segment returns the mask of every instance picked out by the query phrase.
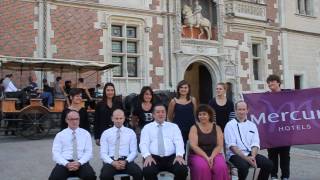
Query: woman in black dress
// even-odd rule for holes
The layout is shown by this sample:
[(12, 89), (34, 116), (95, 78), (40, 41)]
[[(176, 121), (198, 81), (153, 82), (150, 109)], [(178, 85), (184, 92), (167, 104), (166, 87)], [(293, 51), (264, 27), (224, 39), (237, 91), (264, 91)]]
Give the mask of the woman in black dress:
[(154, 96), (152, 88), (149, 86), (144, 86), (141, 90), (138, 101), (134, 107), (132, 114), (131, 121), (131, 123), (130, 123), (132, 127), (135, 131), (138, 136), (140, 135), (140, 132), (141, 130), (144, 126), (145, 125), (153, 121), (152, 110), (153, 112), (154, 100)]
[(70, 90), (71, 104), (71, 105), (63, 110), (61, 117), (61, 130), (67, 128), (67, 124), (65, 120), (67, 113), (72, 110), (72, 111), (76, 111), (79, 113), (80, 117), (80, 123), (79, 127), (84, 129), (90, 132), (90, 124), (88, 118), (88, 114), (85, 108), (83, 107), (81, 93), (82, 93), (80, 89), (75, 88)]
[(113, 124), (111, 118), (112, 114), (115, 109), (122, 109), (122, 103), (116, 100), (116, 98), (115, 87), (113, 83), (106, 83), (103, 90), (103, 99), (96, 106), (95, 111), (94, 132), (94, 137), (97, 145), (100, 146), (100, 138), (104, 130), (105, 130), (113, 126)]
[(215, 110), (216, 114), (216, 121), (219, 126), (220, 126), (223, 132), (226, 125), (229, 120), (230, 119), (234, 118), (235, 114), (234, 113), (234, 105), (232, 101), (226, 97), (226, 87), (225, 83), (218, 83), (216, 86), (216, 97), (209, 101), (209, 105)]
[(178, 83), (177, 88), (177, 96), (171, 100), (169, 104), (168, 111), (168, 119), (174, 123), (176, 123), (181, 131), (182, 136), (185, 144), (187, 141), (190, 128), (194, 125), (195, 121), (195, 112), (197, 107), (197, 103), (195, 98), (191, 96), (191, 87), (190, 85), (187, 81), (183, 80)]

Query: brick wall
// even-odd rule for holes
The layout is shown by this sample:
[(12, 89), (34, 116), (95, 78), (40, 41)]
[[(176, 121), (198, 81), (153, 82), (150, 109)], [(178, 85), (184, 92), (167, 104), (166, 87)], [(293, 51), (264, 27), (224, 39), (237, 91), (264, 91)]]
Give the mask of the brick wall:
[(102, 49), (102, 43), (100, 42), (100, 38), (102, 35), (102, 29), (94, 29), (94, 23), (97, 22), (97, 11), (82, 8), (62, 6), (57, 6), (57, 8), (51, 10), (51, 15), (52, 31), (54, 32), (54, 36), (51, 43), (57, 47), (57, 52), (53, 54), (53, 58), (75, 59), (96, 60), (103, 60), (103, 56), (99, 55), (99, 49)]
[(279, 42), (280, 34), (279, 32), (267, 31), (266, 34), (267, 36), (271, 36), (272, 38), (272, 43), (271, 47), (270, 54), (267, 55), (268, 59), (272, 60), (271, 61), (271, 64), (268, 65), (268, 69), (272, 70), (273, 72), (273, 74), (282, 75), (283, 71), (280, 67), (282, 64), (280, 60), (278, 58), (280, 55)]
[(278, 18), (277, 16), (278, 12), (277, 3), (278, 0), (268, 0), (266, 1), (267, 7), (267, 11), (266, 9), (267, 13), (266, 11), (267, 20), (268, 19), (272, 20), (270, 21), (270, 25), (277, 26), (279, 25), (279, 23), (275, 23), (276, 19)]
[(152, 4), (149, 5), (149, 7), (151, 10), (155, 10), (160, 9), (160, 0), (152, 0)]
[(39, 18), (35, 15), (34, 10), (36, 4), (32, 2), (28, 2), (15, 0), (1, 0), (0, 3), (0, 55), (15, 56), (28, 57), (32, 57), (36, 47), (35, 43), (35, 39), (37, 32), (34, 28), (34, 23)]
[[(14, 0), (1, 0), (0, 3), (0, 55), (12, 56), (29, 57), (33, 57), (34, 52), (36, 49), (35, 38), (37, 35), (37, 31), (34, 27), (34, 22), (38, 21), (38, 17), (35, 13), (35, 9), (36, 3)], [(0, 69), (0, 75), (2, 79), (6, 74), (12, 73), (13, 77), (12, 79), (17, 88), (21, 88), (25, 87), (28, 83), (28, 76), (34, 75), (34, 73), (30, 71), (27, 72), (23, 71), (21, 72), (19, 69), (15, 70), (8, 70)]]
[(150, 59), (150, 64), (154, 65), (153, 66), (153, 70), (151, 72), (150, 70), (150, 75), (152, 78), (152, 85), (151, 83), (152, 88), (157, 89), (159, 89), (160, 88), (158, 84), (163, 83), (163, 76), (157, 76), (155, 72), (156, 67), (162, 67), (164, 66), (163, 62), (163, 58), (162, 60), (161, 57), (160, 47), (163, 47), (163, 38), (159, 38), (159, 34), (163, 34), (163, 26), (159, 24), (161, 22), (157, 22), (157, 17), (153, 17), (152, 19), (153, 25), (151, 29), (150, 36), (150, 40), (152, 43), (149, 47), (149, 51), (152, 52), (152, 56)]

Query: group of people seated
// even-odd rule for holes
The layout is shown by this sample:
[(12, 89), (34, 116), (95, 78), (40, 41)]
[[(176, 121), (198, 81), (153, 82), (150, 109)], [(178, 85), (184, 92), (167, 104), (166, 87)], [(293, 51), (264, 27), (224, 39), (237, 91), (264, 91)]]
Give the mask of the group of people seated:
[[(120, 109), (115, 109), (112, 114), (113, 127), (109, 128), (103, 132), (100, 138), (100, 156), (103, 162), (100, 175), (100, 179), (113, 179), (113, 176), (120, 173), (125, 173), (131, 175), (135, 180), (150, 179), (150, 180), (157, 179), (158, 172), (166, 170), (171, 172), (175, 175), (175, 179), (186, 179), (188, 170), (185, 162), (183, 156), (185, 152), (183, 140), (178, 126), (173, 123), (166, 121), (166, 110), (164, 105), (160, 104), (154, 106), (153, 115), (154, 121), (145, 126), (142, 131), (139, 145), (141, 153), (145, 160), (142, 171), (134, 161), (137, 156), (138, 151), (136, 133), (131, 129), (123, 126), (125, 119), (124, 111)], [(80, 116), (78, 111), (70, 110), (66, 115), (65, 121), (69, 126), (57, 134), (54, 140), (52, 151), (54, 161), (57, 163), (48, 179), (53, 180), (63, 180), (70, 176), (77, 176), (84, 180), (91, 180), (96, 179), (96, 175), (92, 167), (90, 166), (89, 161), (92, 156), (92, 144), (91, 137), (89, 132), (79, 127), (80, 121)]]
[[(94, 133), (95, 142), (100, 148), (100, 156), (103, 162), (100, 174), (100, 179), (112, 179), (117, 174), (128, 174), (136, 180), (142, 179), (151, 180), (156, 180), (160, 171), (170, 171), (176, 180), (183, 180), (187, 178), (189, 166), (192, 180), (201, 180), (214, 179), (225, 180), (230, 179), (226, 161), (230, 160), (238, 170), (239, 179), (244, 180), (247, 176), (249, 167), (261, 168), (258, 180), (267, 180), (273, 166), (271, 161), (258, 153), (260, 147), (259, 134), (255, 124), (246, 119), (248, 111), (247, 105), (243, 100), (234, 104), (235, 116), (228, 120), (223, 130), (217, 122), (217, 115), (210, 105), (201, 105), (194, 108), (191, 104), (191, 110), (194, 114), (195, 119), (189, 130), (185, 141), (183, 135), (183, 131), (177, 122), (168, 118), (177, 116), (177, 111), (173, 108), (173, 114), (169, 116), (165, 105), (152, 103), (153, 93), (151, 87), (143, 87), (140, 94), (140, 102), (132, 113), (132, 120), (137, 122), (131, 122), (130, 128), (124, 126), (125, 114), (120, 103), (115, 100), (115, 89), (113, 83), (107, 83), (104, 88), (102, 101), (97, 104), (95, 116)], [(90, 129), (85, 121), (85, 112), (76, 104), (82, 96), (76, 96), (77, 92), (71, 91), (71, 106), (64, 111), (62, 131), (57, 134), (54, 140), (52, 151), (54, 160), (57, 164), (51, 173), (49, 180), (64, 179), (70, 176), (77, 176), (84, 180), (89, 179), (96, 179), (96, 173), (90, 165), (89, 160), (93, 156)], [(189, 93), (182, 85), (175, 101), (175, 105), (183, 102), (180, 98)], [(143, 165), (142, 170), (134, 161), (137, 156), (138, 148), (143, 158)], [(187, 141), (190, 145), (190, 155), (184, 158)], [(137, 133), (135, 126), (139, 126), (142, 130)], [(191, 98), (186, 104), (194, 102)], [(223, 152), (224, 147), (226, 151), (226, 159)], [(184, 161), (188, 158), (188, 164)]]
[(28, 76), (28, 83), (26, 87), (22, 89), (18, 89), (14, 84), (12, 79), (14, 74), (6, 74), (5, 78), (1, 79), (1, 87), (3, 94), (6, 98), (16, 98), (20, 101), (17, 102), (17, 108), (20, 109), (27, 105), (30, 98), (41, 98), (44, 106), (49, 107), (47, 108), (53, 109), (54, 103), (54, 98), (61, 99), (66, 99), (67, 106), (70, 106), (70, 99), (69, 93), (72, 88), (77, 88), (81, 89), (83, 98), (88, 100), (88, 102), (91, 102), (93, 98), (91, 94), (95, 94), (94, 92), (90, 93), (88, 88), (84, 84), (84, 78), (79, 78), (77, 85), (72, 85), (72, 82), (70, 80), (66, 80), (63, 84), (62, 78), (60, 76), (56, 77), (55, 82), (51, 88), (46, 78), (42, 79), (42, 89), (40, 89), (38, 85), (36, 76)]

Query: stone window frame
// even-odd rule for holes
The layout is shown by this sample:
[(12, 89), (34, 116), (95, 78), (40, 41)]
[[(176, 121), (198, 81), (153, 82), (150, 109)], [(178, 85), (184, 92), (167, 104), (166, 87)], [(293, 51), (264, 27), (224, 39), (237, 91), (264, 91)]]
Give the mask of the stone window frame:
[[(267, 72), (267, 68), (266, 45), (266, 39), (260, 38), (252, 37), (250, 47), (251, 73), (253, 78), (252, 79), (257, 82), (264, 82), (264, 78), (266, 77)], [(257, 45), (258, 47), (258, 52), (257, 50), (258, 55), (256, 56), (254, 56), (253, 51), (253, 45)], [(256, 70), (255, 71), (254, 62), (257, 61), (258, 69)], [(258, 77), (255, 76), (256, 72), (258, 76)]]
[[(137, 23), (133, 21), (125, 20), (121, 21), (116, 18), (112, 19), (111, 20), (110, 31), (109, 36), (110, 34), (110, 43), (109, 41), (111, 48), (113, 42), (121, 41), (122, 47), (122, 52), (113, 52), (111, 49), (111, 62), (114, 56), (115, 57), (121, 57), (122, 64), (121, 62), (120, 68), (115, 68), (112, 77), (115, 78), (126, 78), (128, 79), (133, 78), (137, 78), (142, 77), (142, 74), (138, 72), (140, 72), (140, 66), (142, 62), (140, 62), (142, 58), (142, 47), (141, 49), (142, 38), (139, 32), (143, 31), (143, 26), (142, 28), (141, 23)], [(134, 58), (136, 59), (135, 70), (134, 72), (128, 72), (128, 58)], [(113, 26), (118, 27), (116, 26), (120, 26), (122, 31), (121, 36), (113, 36), (112, 33), (112, 28)], [(127, 27), (133, 28), (132, 27), (136, 28), (136, 36), (135, 38), (131, 37), (127, 37)], [(128, 46), (127, 48), (128, 43), (136, 43), (136, 48), (135, 52), (128, 52)]]
[(309, 16), (313, 17), (314, 15), (314, 5), (313, 7), (314, 3), (313, 0), (296, 0), (296, 14), (299, 15), (305, 16)]

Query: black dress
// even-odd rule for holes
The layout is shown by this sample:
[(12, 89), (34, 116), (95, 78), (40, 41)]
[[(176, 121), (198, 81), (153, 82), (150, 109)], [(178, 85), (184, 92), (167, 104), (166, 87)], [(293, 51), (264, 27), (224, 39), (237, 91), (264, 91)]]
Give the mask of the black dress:
[[(90, 125), (88, 117), (88, 114), (85, 108), (81, 108), (78, 112), (80, 116), (80, 123), (79, 127), (84, 129), (88, 131), (89, 133), (90, 131)], [(68, 126), (65, 120), (67, 114), (70, 110), (69, 108), (65, 108), (62, 113), (61, 116), (61, 130), (62, 130), (68, 127)]]
[(218, 105), (216, 101), (216, 98), (213, 98), (213, 99), (209, 101), (209, 105), (215, 110), (216, 116), (216, 122), (221, 128), (223, 132), (224, 130), (224, 129), (228, 121), (229, 121), (230, 115), (231, 113), (231, 116), (234, 116), (234, 105), (232, 101), (228, 99), (227, 100), (226, 104), (222, 106)]
[(107, 106), (107, 105), (104, 101), (100, 101), (96, 106), (95, 111), (94, 131), (94, 138), (96, 139), (100, 139), (101, 135), (102, 135), (103, 131), (113, 126), (113, 123), (111, 119), (112, 114), (115, 109), (123, 109), (122, 107), (122, 103), (117, 101), (114, 101), (112, 106), (111, 108)]

